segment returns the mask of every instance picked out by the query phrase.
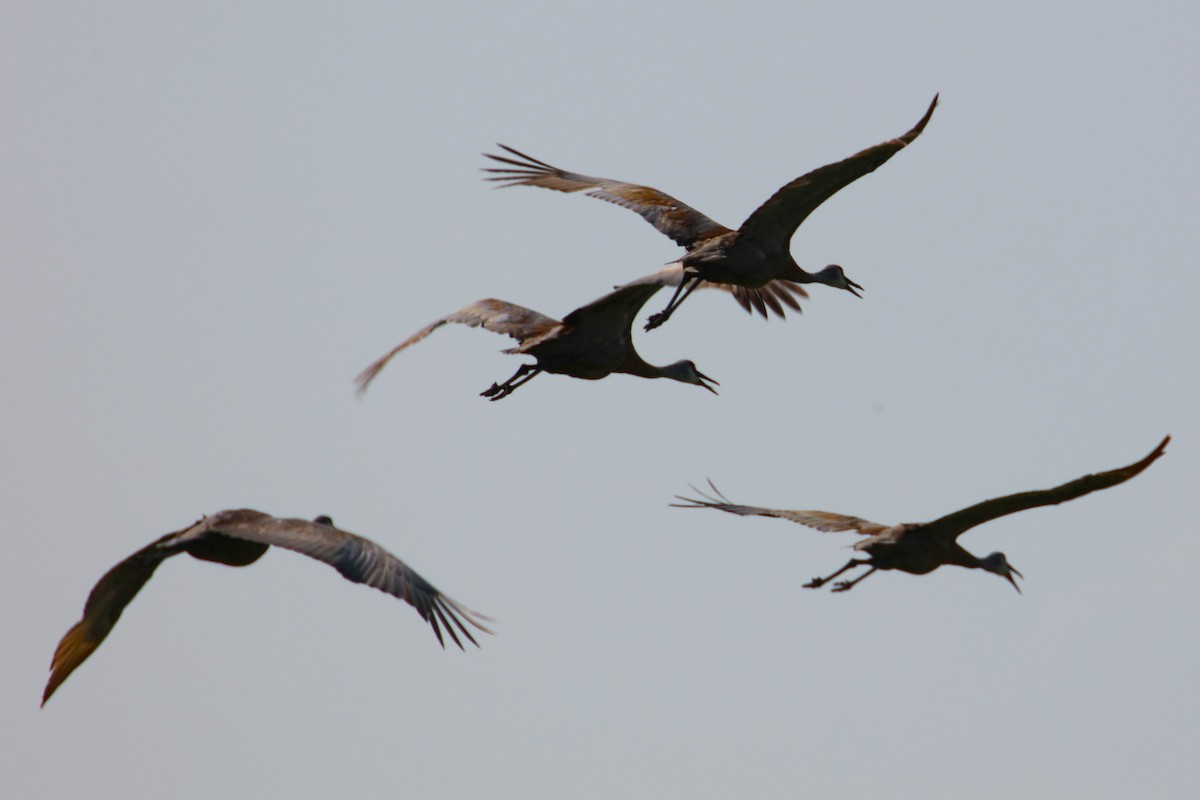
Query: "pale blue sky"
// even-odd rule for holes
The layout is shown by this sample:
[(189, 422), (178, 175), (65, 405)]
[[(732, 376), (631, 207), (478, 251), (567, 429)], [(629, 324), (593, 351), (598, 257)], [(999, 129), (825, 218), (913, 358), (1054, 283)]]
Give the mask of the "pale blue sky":
[[(415, 795), (504, 798), (953, 797), (1192, 797), (1199, 722), (1195, 512), (1186, 504), (1197, 484), (1198, 201), (1196, 8), (1185, 3), (811, 4), (781, 3), (286, 3), (16, 3), (1, 24), (0, 367), (4, 376), (1, 474), (8, 529), (0, 586), (5, 657), (0, 663), (0, 765), (14, 798), (232, 798)], [(517, 368), (505, 338), (455, 325), (396, 358), (360, 402), (351, 379), (378, 355), (438, 316), (490, 295), (558, 316), (676, 257), (678, 248), (631, 213), (594, 200), (526, 189), (491, 191), (477, 171), (497, 140), (569, 169), (655, 185), (733, 227), (786, 180), (908, 130), (938, 91), (943, 100), (921, 139), (816, 211), (792, 242), (801, 265), (842, 264), (866, 297), (814, 286), (803, 316), (763, 323), (714, 293), (692, 298), (665, 328), (636, 337), (648, 361), (690, 359), (722, 384), (719, 398), (688, 385), (616, 376), (594, 383), (544, 375), (499, 404), (476, 395)], [(216, 510), (244, 505), (287, 517), (324, 515), (387, 546), (450, 595), (498, 620), (480, 650), (444, 652), (410, 608), (292, 553), (274, 552), (244, 571), (179, 558), (163, 566), (101, 649), (39, 710), (50, 655), (102, 572), (155, 537)], [(737, 502), (850, 513), (887, 523), (928, 519), (991, 496), (1047, 486), (1141, 458), (1168, 432), (1168, 454), (1140, 478), (1107, 492), (998, 521), (962, 537), (972, 552), (1003, 550), (1026, 578), (1022, 597), (990, 574), (948, 568), (921, 578), (882, 572), (844, 596), (800, 588), (844, 563), (852, 539), (774, 521), (668, 508), (674, 494), (709, 477)]]

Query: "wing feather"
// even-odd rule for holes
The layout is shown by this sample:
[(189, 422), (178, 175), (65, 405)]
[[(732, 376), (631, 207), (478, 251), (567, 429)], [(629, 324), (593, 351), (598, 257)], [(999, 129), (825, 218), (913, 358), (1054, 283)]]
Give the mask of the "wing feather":
[(1158, 446), (1142, 460), (1124, 467), (1100, 473), (1087, 475), (1050, 489), (1023, 492), (987, 500), (944, 516), (928, 524), (927, 529), (937, 536), (955, 538), (971, 528), (991, 520), (1027, 509), (1066, 502), (1092, 492), (1109, 488), (1124, 482), (1139, 474), (1162, 455), (1171, 437), (1167, 435)]
[(525, 307), (495, 299), (490, 298), (479, 301), (447, 315), (425, 327), (396, 346), (361, 372), (355, 379), (358, 395), (362, 395), (374, 379), (393, 357), (410, 346), (419, 342), (446, 323), (458, 323), (473, 327), (480, 327), (493, 332), (510, 336), (523, 344), (529, 340), (554, 333), (562, 325), (559, 321)]
[(610, 202), (639, 214), (658, 230), (680, 245), (690, 249), (699, 242), (730, 231), (693, 208), (666, 194), (650, 187), (569, 172), (543, 162), (505, 145), (497, 145), (517, 158), (491, 154), (483, 154), (494, 161), (509, 166), (486, 168), (482, 171), (496, 174), (484, 180), (497, 182), (500, 187), (533, 186), (568, 193), (583, 191), (589, 196)]
[(62, 638), (55, 651), (51, 665), (51, 673), (42, 698), (43, 707), (60, 685), (100, 646), (115, 626), (125, 608), (148, 581), (162, 562), (180, 551), (162, 548), (161, 544), (184, 532), (180, 531), (164, 536), (120, 562), (104, 574), (89, 593), (81, 619)]
[(691, 486), (701, 499), (676, 496), (682, 503), (672, 504), (673, 507), (688, 508), (711, 508), (742, 516), (762, 516), (786, 519), (824, 532), (835, 532), (851, 530), (864, 535), (876, 535), (888, 527), (856, 517), (821, 511), (805, 510), (784, 510), (741, 505), (732, 503), (709, 481), (709, 485), (716, 496), (709, 495)]
[(926, 113), (914, 127), (902, 136), (865, 149), (841, 161), (818, 168), (792, 181), (781, 188), (749, 216), (739, 229), (744, 236), (760, 239), (790, 239), (797, 228), (817, 207), (847, 185), (880, 167), (919, 136), (928, 122), (938, 101), (936, 94)]
[(214, 523), (213, 528), (226, 535), (295, 551), (330, 565), (350, 581), (364, 584), (408, 602), (432, 628), (440, 643), (444, 644), (442, 629), (443, 625), (455, 644), (463, 648), (454, 631), (454, 626), (473, 644), (479, 645), (462, 622), (488, 633), (492, 633), (483, 623), (488, 618), (446, 597), (413, 569), (380, 545), (366, 538), (320, 522), (266, 516), (259, 519), (237, 520), (230, 523)]

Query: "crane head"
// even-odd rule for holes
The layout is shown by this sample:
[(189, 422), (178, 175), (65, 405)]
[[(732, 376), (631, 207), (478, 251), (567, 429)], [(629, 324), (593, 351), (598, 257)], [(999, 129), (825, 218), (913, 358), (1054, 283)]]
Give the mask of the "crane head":
[(721, 385), (716, 380), (712, 379), (700, 372), (691, 360), (682, 360), (670, 365), (667, 369), (668, 376), (680, 381), (700, 386), (717, 395), (717, 392), (711, 385)]
[(979, 561), (979, 566), (985, 570), (1001, 576), (1008, 580), (1019, 593), (1022, 593), (1013, 576), (1024, 578), (1022, 574), (1008, 563), (1004, 554), (1000, 552), (994, 552)]
[(848, 291), (855, 296), (861, 298), (859, 291), (863, 290), (862, 286), (849, 279), (840, 265), (830, 264), (814, 274), (814, 280), (821, 283)]

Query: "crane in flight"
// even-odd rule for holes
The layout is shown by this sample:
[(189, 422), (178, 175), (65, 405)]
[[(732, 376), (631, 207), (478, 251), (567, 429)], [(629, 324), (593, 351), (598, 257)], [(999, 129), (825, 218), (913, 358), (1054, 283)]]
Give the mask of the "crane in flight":
[(394, 356), (447, 323), (459, 323), (514, 337), (520, 345), (503, 351), (510, 354), (528, 354), (536, 359), (535, 364), (524, 364), (503, 384), (494, 384), (480, 394), (494, 401), (502, 399), (543, 371), (596, 381), (613, 373), (624, 373), (646, 378), (668, 378), (702, 387), (715, 394), (718, 382), (699, 372), (691, 360), (683, 360), (664, 366), (651, 365), (644, 361), (633, 346), (631, 332), (632, 322), (642, 307), (670, 278), (647, 277), (617, 289), (569, 313), (560, 321), (518, 305), (495, 299), (484, 299), (438, 319), (399, 344), (360, 373), (355, 380), (360, 395)]
[(866, 559), (853, 558), (841, 568), (827, 577), (812, 579), (804, 588), (818, 588), (843, 573), (865, 565), (868, 569), (856, 578), (835, 583), (832, 592), (847, 591), (877, 570), (897, 570), (922, 576), (946, 564), (982, 569), (1005, 578), (1020, 592), (1014, 576), (1023, 577), (999, 551), (980, 559), (956, 543), (958, 536), (976, 526), (1003, 516), (1032, 508), (1062, 503), (1125, 482), (1140, 473), (1161, 456), (1170, 440), (1168, 435), (1149, 455), (1134, 464), (1101, 473), (1090, 474), (1050, 489), (1023, 492), (987, 500), (928, 522), (885, 525), (846, 515), (810, 510), (781, 510), (733, 504), (709, 482), (715, 497), (694, 489), (703, 500), (676, 496), (681, 502), (672, 506), (684, 508), (711, 508), (743, 516), (764, 516), (785, 519), (825, 532), (852, 531), (866, 537), (854, 544), (854, 549), (869, 555)]
[(484, 178), (501, 186), (534, 186), (568, 193), (581, 192), (632, 210), (688, 251), (678, 260), (687, 274), (664, 309), (650, 317), (645, 327), (649, 330), (663, 324), (692, 291), (705, 281), (740, 286), (761, 312), (765, 304), (782, 316), (782, 308), (767, 298), (779, 298), (778, 282), (821, 283), (859, 295), (860, 285), (847, 278), (842, 267), (833, 263), (812, 274), (799, 266), (790, 254), (790, 240), (801, 223), (822, 203), (847, 185), (878, 168), (921, 135), (939, 100), (936, 95), (922, 118), (906, 134), (863, 150), (839, 162), (820, 167), (784, 185), (750, 215), (737, 230), (731, 230), (671, 196), (651, 187), (570, 172), (553, 166), (506, 145), (498, 144), (509, 155), (483, 154), (503, 166), (483, 168), (494, 175)]
[(444, 647), (442, 627), (460, 649), (464, 648), (458, 634), (479, 646), (464, 622), (483, 632), (492, 633), (483, 623), (491, 620), (445, 596), (409, 566), (375, 542), (335, 527), (331, 518), (323, 515), (312, 521), (272, 516), (252, 509), (236, 509), (210, 514), (184, 529), (164, 535), (117, 564), (99, 580), (87, 598), (82, 619), (64, 635), (53, 656), (50, 675), (42, 700), (43, 707), (65, 679), (95, 651), (109, 634), (128, 605), (166, 559), (185, 552), (199, 559), (235, 566), (247, 566), (260, 558), (273, 545), (298, 552), (331, 565), (351, 582), (362, 583), (392, 595), (412, 605)]

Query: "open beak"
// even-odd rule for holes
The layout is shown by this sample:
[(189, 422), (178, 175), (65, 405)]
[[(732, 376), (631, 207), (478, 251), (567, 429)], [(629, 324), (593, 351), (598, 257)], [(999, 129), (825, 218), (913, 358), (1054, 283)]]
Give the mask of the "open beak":
[(700, 385), (716, 395), (717, 391), (710, 386), (709, 383), (719, 386), (719, 382), (701, 373), (697, 370), (696, 375), (701, 381)]
[(862, 295), (858, 291), (864, 291), (863, 287), (848, 278), (845, 279), (847, 286), (844, 288), (855, 296), (861, 299)]
[(1014, 574), (1023, 579), (1023, 575), (1017, 570), (1010, 565), (1009, 566), (1009, 574), (1005, 576), (1008, 580), (1018, 592), (1020, 595), (1021, 590), (1013, 576)]

